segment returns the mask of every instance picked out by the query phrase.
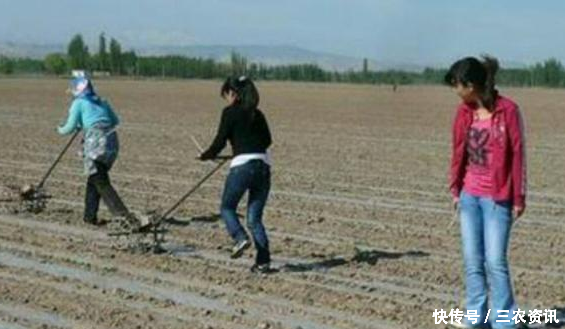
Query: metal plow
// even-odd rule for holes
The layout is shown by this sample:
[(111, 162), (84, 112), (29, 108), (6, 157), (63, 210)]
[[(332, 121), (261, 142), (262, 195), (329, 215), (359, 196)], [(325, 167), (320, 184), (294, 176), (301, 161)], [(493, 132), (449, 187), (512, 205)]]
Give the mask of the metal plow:
[(109, 224), (109, 231), (108, 235), (113, 238), (113, 245), (116, 249), (144, 253), (151, 252), (158, 254), (166, 252), (162, 245), (165, 241), (165, 236), (169, 231), (167, 223), (171, 216), (186, 199), (188, 199), (197, 189), (217, 172), (232, 157), (226, 156), (222, 156), (215, 159), (216, 166), (211, 170), (182, 196), (177, 202), (165, 211), (155, 210), (147, 214), (116, 218)]
[(47, 192), (44, 186), (47, 180), (64, 155), (70, 147), (80, 132), (78, 129), (69, 140), (56, 159), (42, 178), (39, 184), (35, 185), (29, 184), (25, 185), (20, 188), (10, 186), (3, 188), (6, 190), (10, 190), (10, 196), (4, 197), (0, 197), (0, 202), (7, 203), (12, 203), (14, 209), (18, 212), (28, 212), (36, 214), (41, 212), (46, 208), (48, 200), (52, 197)]
[(19, 213), (23, 212), (38, 213), (44, 210), (47, 204), (47, 200), (52, 197), (42, 188), (36, 188), (31, 185), (27, 185), (22, 187), (12, 186), (4, 186), (0, 187), (0, 200), (1, 208), (7, 210), (12, 213)]

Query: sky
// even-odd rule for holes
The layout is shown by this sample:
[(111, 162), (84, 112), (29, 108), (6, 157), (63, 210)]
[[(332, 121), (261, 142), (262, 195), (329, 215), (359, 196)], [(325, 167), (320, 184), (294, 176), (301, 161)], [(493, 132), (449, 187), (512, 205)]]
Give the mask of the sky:
[(0, 42), (51, 44), (66, 44), (74, 33), (82, 33), (90, 44), (94, 44), (100, 32), (118, 39), (126, 49), (140, 47), (163, 45), (290, 45), (323, 52), (390, 61), (430, 64), (445, 63), (462, 56), (489, 53), (503, 60), (529, 64), (552, 57), (565, 61), (565, 1), (561, 0), (475, 0), (471, 1), (439, 0), (199, 0), (0, 0)]

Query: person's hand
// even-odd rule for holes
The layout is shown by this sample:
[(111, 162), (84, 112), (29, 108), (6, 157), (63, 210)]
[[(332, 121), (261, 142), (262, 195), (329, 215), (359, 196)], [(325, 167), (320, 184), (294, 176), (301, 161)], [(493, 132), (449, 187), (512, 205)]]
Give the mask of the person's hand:
[(516, 220), (522, 216), (524, 212), (524, 207), (518, 206), (514, 206), (513, 209), (513, 216), (514, 220)]
[(452, 203), (452, 209), (455, 211), (457, 211), (459, 207), (459, 205), (460, 199), (458, 197), (454, 197)]
[(458, 197), (454, 197), (452, 201), (452, 206), (451, 204), (452, 211), (452, 215), (453, 213), (452, 219), (449, 225), (448, 224), (448, 229), (452, 229), (451, 228), (457, 221), (458, 217), (459, 199)]

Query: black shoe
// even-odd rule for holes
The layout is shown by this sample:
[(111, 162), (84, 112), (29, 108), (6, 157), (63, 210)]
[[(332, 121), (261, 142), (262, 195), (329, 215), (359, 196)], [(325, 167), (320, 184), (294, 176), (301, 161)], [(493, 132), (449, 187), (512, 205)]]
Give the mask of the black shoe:
[(96, 218), (91, 219), (87, 218), (83, 218), (83, 222), (87, 224), (94, 225), (98, 226), (98, 219)]
[(240, 258), (243, 255), (244, 251), (248, 249), (251, 245), (250, 241), (246, 239), (236, 243), (232, 248), (231, 258), (234, 259)]
[(250, 269), (252, 273), (262, 274), (266, 274), (278, 272), (276, 270), (271, 268), (269, 263), (265, 263), (267, 264), (254, 264)]

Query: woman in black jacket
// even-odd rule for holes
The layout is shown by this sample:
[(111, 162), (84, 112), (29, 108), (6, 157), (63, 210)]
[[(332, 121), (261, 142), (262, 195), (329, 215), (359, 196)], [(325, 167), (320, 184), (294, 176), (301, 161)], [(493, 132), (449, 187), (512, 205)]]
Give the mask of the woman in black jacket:
[(233, 155), (228, 176), (226, 180), (221, 203), (221, 215), (226, 224), (227, 230), (235, 243), (232, 249), (232, 258), (240, 258), (246, 249), (251, 245), (248, 234), (242, 226), (237, 216), (237, 207), (245, 192), (249, 191), (247, 213), (247, 226), (252, 236), (257, 252), (255, 264), (251, 270), (255, 272), (266, 273), (270, 271), (270, 260), (269, 242), (262, 219), (265, 206), (268, 198), (271, 181), (271, 163), (269, 154), (267, 150), (272, 143), (270, 131), (265, 116), (257, 107), (259, 103), (259, 94), (253, 82), (245, 76), (227, 78), (221, 89), (221, 96), (227, 101), (228, 105), (223, 111), (219, 128), (216, 136), (210, 148), (201, 154), (200, 159), (204, 161), (214, 159), (226, 145), (228, 139), (232, 147)]

